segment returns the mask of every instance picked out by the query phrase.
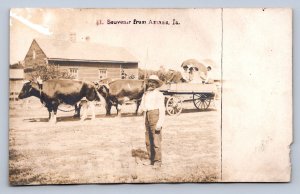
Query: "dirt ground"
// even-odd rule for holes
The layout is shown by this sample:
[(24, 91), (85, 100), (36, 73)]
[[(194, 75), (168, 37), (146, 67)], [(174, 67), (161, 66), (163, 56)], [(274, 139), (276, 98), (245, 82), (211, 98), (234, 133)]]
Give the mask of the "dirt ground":
[(105, 117), (104, 107), (96, 107), (96, 117), (93, 121), (89, 119), (83, 122), (73, 118), (73, 112), (58, 112), (58, 121), (55, 125), (47, 122), (48, 114), (46, 108), (42, 107), (39, 101), (34, 99), (28, 104), (11, 104), (10, 115), (9, 147), (10, 171), (10, 183), (14, 185), (41, 184), (120, 183), (165, 182), (214, 182), (220, 180), (221, 151), (220, 130), (220, 110), (213, 108), (203, 112), (197, 111), (191, 103), (184, 104), (185, 110), (178, 116), (167, 116), (162, 133), (162, 147), (163, 163), (161, 168), (155, 170), (150, 166), (144, 166), (141, 161), (140, 156), (136, 156), (136, 153), (145, 153), (145, 131), (143, 123), (143, 117), (134, 115), (135, 105), (127, 105), (123, 110), (123, 114), (121, 118), (116, 117), (114, 109), (112, 117)]

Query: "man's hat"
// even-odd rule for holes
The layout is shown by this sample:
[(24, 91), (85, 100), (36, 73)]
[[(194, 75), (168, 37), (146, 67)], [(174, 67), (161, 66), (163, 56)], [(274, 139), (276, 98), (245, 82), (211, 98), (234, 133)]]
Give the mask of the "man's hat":
[(159, 87), (163, 85), (163, 81), (160, 80), (157, 75), (150, 75), (148, 79), (146, 79), (146, 83), (148, 83), (150, 79), (151, 80), (157, 82), (158, 86)]

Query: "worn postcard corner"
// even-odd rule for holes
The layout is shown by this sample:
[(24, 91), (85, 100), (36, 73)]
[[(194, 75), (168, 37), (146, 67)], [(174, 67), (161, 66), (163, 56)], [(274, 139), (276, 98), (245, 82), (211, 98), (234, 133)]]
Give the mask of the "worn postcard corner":
[(12, 8), (10, 12), (10, 62), (9, 141), (9, 180), (11, 185), (126, 183), (234, 182), (287, 182), (291, 180), (290, 146), (292, 142), (292, 10), (279, 8), (231, 9), (134, 9)]

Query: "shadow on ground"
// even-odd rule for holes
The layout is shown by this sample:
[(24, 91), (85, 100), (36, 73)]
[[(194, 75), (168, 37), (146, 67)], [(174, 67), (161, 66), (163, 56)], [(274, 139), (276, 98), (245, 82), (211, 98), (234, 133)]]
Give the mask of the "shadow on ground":
[[(61, 117), (57, 117), (57, 122), (65, 122), (76, 121), (80, 121), (80, 119), (79, 117), (69, 116), (59, 116)], [(205, 112), (216, 111), (216, 109), (213, 109), (211, 108), (206, 110), (190, 109), (183, 109), (181, 113), (182, 114), (188, 113), (192, 113)], [(24, 121), (33, 122), (48, 122), (48, 118), (31, 118), (27, 119), (24, 119)], [(138, 117), (142, 116), (142, 114), (138, 114), (138, 115), (134, 113), (122, 113), (121, 117), (127, 118), (134, 117)], [(100, 115), (96, 115), (96, 119), (99, 118), (118, 118), (117, 114), (108, 115), (102, 114)], [(84, 120), (91, 120), (91, 118), (89, 116), (88, 118)]]

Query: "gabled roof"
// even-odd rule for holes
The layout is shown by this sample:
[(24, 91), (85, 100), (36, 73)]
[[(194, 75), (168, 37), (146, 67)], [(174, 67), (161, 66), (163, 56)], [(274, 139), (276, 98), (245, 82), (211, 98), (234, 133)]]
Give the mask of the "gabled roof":
[(138, 62), (135, 57), (132, 56), (126, 49), (119, 47), (113, 47), (100, 44), (85, 42), (74, 42), (62, 40), (50, 39), (34, 39), (46, 55), (48, 59), (66, 61), (99, 61), (103, 62), (107, 61), (120, 62), (126, 62), (124, 63), (133, 62)]

